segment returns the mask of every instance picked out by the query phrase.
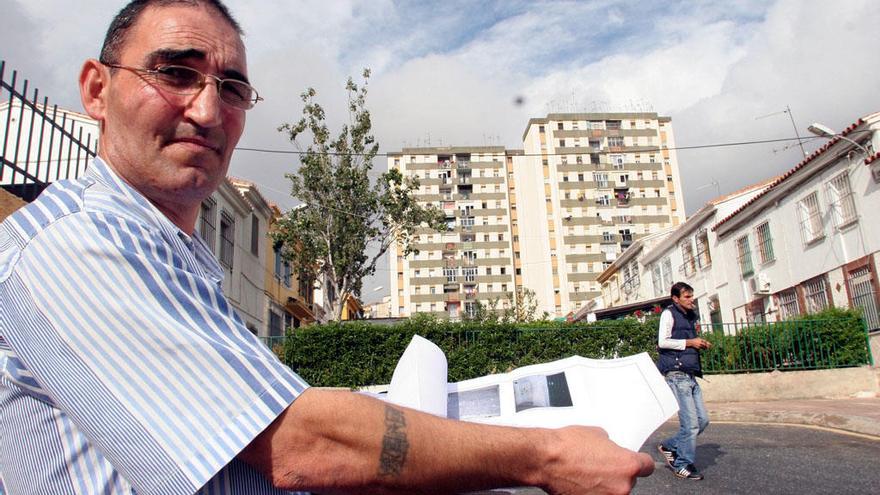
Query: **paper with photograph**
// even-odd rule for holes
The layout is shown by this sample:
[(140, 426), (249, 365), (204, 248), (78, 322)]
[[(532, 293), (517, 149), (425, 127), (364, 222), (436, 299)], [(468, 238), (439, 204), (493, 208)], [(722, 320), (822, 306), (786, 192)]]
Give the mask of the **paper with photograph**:
[(677, 401), (647, 353), (614, 359), (600, 360), (574, 356), (556, 361), (518, 368), (508, 373), (490, 375), (454, 383), (447, 383), (447, 363), (442, 350), (422, 337), (415, 336), (399, 362), (389, 387), (387, 401), (455, 419), (492, 424), (557, 428), (570, 425), (601, 426), (616, 443), (636, 452), (656, 428), (678, 411)]

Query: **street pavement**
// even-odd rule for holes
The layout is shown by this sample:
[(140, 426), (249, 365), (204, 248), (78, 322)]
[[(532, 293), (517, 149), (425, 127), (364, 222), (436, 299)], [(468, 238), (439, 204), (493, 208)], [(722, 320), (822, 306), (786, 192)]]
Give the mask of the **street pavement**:
[[(712, 423), (698, 441), (697, 466), (707, 477), (702, 481), (680, 480), (668, 470), (655, 449), (660, 440), (672, 436), (677, 428), (677, 419), (673, 418), (650, 437), (641, 450), (654, 457), (656, 469), (652, 476), (639, 481), (632, 493), (637, 494), (697, 493), (702, 494), (782, 494), (795, 493), (802, 495), (831, 493), (844, 494), (880, 493), (880, 473), (876, 463), (880, 456), (880, 398), (860, 399), (821, 399), (751, 402), (707, 403)], [(495, 490), (492, 494), (540, 495), (545, 492), (532, 487), (512, 490)]]

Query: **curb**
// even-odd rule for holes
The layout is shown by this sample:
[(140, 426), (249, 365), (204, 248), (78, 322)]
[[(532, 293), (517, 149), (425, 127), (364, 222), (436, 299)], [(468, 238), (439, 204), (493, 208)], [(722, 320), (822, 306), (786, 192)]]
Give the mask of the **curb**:
[(880, 440), (880, 426), (875, 418), (829, 413), (812, 413), (792, 411), (735, 411), (720, 409), (713, 409), (709, 406), (710, 420), (722, 422), (765, 423), (804, 425), (819, 427), (868, 436)]

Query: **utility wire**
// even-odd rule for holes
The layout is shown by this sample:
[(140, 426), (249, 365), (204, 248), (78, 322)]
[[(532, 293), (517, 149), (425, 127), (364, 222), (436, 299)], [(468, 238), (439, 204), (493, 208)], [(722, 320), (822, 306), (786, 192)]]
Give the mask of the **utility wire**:
[[(567, 153), (529, 153), (517, 154), (513, 156), (556, 156), (578, 154), (606, 154), (629, 153), (645, 153), (658, 152), (668, 150), (685, 150), (728, 147), (774, 143), (779, 142), (798, 141), (800, 142), (808, 140), (802, 137), (743, 141), (686, 146), (660, 147), (642, 149), (635, 151), (616, 151), (612, 152), (607, 150), (598, 151), (594, 151), (589, 147), (584, 147), (583, 152)], [(311, 153), (324, 154), (335, 156), (366, 156), (366, 153), (344, 153), (328, 151), (326, 152), (317, 152), (289, 150), (243, 147), (237, 147), (235, 151), (242, 151), (277, 154), (288, 154), (303, 155)], [(376, 153), (375, 156), (380, 157), (387, 157), (392, 155), (399, 155), (408, 154), (402, 152), (384, 153)], [(811, 141), (819, 137), (809, 138)]]

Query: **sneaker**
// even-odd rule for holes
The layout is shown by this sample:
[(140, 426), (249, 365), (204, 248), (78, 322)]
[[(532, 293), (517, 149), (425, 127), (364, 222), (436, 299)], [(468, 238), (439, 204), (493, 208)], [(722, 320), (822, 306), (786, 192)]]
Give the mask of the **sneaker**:
[(657, 449), (663, 457), (668, 467), (672, 468), (673, 464), (677, 457), (676, 451), (666, 448), (662, 443), (657, 445)]
[(681, 467), (677, 469), (673, 469), (673, 473), (676, 477), (686, 479), (699, 480), (703, 480), (704, 478), (702, 474), (698, 472), (698, 471), (693, 464), (689, 464), (689, 465)]

